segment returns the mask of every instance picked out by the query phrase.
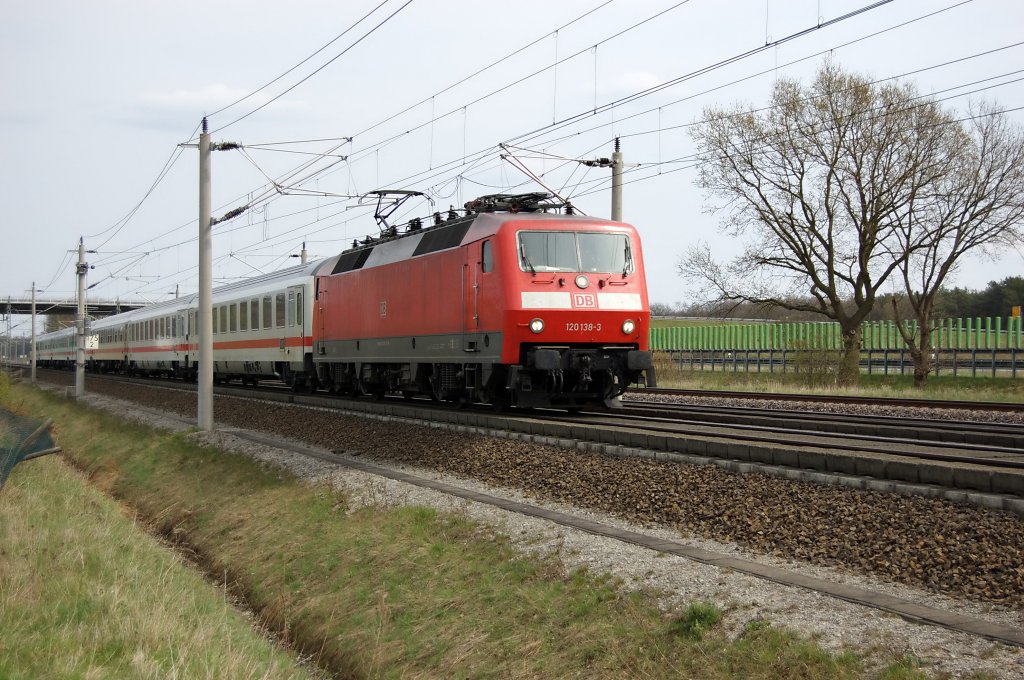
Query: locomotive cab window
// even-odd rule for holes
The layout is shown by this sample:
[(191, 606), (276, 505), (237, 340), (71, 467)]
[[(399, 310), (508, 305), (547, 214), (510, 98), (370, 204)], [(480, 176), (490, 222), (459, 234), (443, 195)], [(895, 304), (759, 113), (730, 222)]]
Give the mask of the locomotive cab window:
[(519, 245), (520, 267), (522, 271), (537, 272), (563, 272), (628, 273), (634, 270), (628, 234), (614, 233), (555, 232), (525, 231), (518, 233)]
[(481, 249), (481, 267), (483, 272), (486, 273), (493, 271), (494, 267), (493, 255), (491, 241), (487, 240), (483, 242)]

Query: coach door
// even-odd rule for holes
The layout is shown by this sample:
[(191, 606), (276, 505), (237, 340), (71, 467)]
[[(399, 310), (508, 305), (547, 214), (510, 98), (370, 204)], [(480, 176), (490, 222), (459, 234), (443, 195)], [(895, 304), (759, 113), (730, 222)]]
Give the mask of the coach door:
[(290, 361), (303, 361), (305, 341), (308, 334), (305, 321), (305, 311), (304, 286), (293, 286), (288, 288), (287, 295), (287, 340), (286, 345), (291, 351), (287, 352)]
[(178, 313), (174, 319), (172, 325), (173, 345), (175, 361), (185, 362), (183, 365), (187, 366), (187, 357), (184, 353), (186, 350), (184, 343), (184, 339), (187, 333), (186, 324), (186, 315), (182, 313)]

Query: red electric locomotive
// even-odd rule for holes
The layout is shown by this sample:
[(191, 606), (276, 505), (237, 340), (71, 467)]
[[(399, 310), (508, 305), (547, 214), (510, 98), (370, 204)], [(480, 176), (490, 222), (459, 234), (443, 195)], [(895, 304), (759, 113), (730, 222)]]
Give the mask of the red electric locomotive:
[(550, 202), (546, 194), (486, 196), (466, 204), (466, 216), (435, 214), (435, 225), (425, 228), (414, 219), (401, 235), (393, 228), (325, 262), (316, 274), (312, 356), (318, 385), (343, 393), (431, 395), (437, 399), (535, 407), (552, 406), (572, 409), (615, 399), (632, 383), (655, 384), (648, 339), (650, 316), (640, 243), (636, 230), (631, 225), (572, 214), (571, 207)]

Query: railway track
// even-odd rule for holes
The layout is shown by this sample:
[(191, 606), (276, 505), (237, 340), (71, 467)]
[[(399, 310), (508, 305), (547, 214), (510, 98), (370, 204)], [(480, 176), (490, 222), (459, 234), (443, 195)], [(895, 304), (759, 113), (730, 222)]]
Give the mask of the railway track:
[[(627, 402), (625, 408), (587, 411), (572, 415), (557, 411), (496, 413), (422, 401), (350, 399), (292, 393), (282, 387), (265, 385), (258, 389), (236, 386), (218, 386), (217, 394), (357, 412), (424, 423), (445, 422), (567, 448), (584, 448), (605, 453), (691, 463), (712, 463), (736, 472), (758, 471), (791, 479), (905, 494), (944, 498), (1024, 515), (1024, 442), (1018, 425), (913, 418), (871, 417), (744, 408)], [(195, 390), (193, 385), (133, 378), (91, 376), (100, 379), (147, 383), (170, 389)]]
[(632, 395), (645, 395), (669, 397), (683, 397), (716, 398), (744, 400), (762, 400), (804, 402), (828, 404), (847, 404), (917, 408), (933, 408), (955, 410), (983, 410), (1001, 412), (1020, 412), (1024, 407), (1021, 403), (982, 401), (892, 398), (845, 395), (820, 395), (789, 393), (766, 393), (720, 390), (703, 390), (660, 388), (639, 388)]

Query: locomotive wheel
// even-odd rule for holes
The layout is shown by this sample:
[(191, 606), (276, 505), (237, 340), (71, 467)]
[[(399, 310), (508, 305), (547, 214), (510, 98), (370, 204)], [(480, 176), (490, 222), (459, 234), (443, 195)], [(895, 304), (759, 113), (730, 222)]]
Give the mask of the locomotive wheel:
[(502, 389), (496, 394), (492, 395), (490, 403), (493, 410), (499, 413), (506, 411), (509, 409), (511, 402), (508, 390)]
[(430, 383), (430, 395), (432, 400), (438, 402), (442, 402), (446, 400), (446, 392), (440, 387), (439, 380), (431, 376)]

